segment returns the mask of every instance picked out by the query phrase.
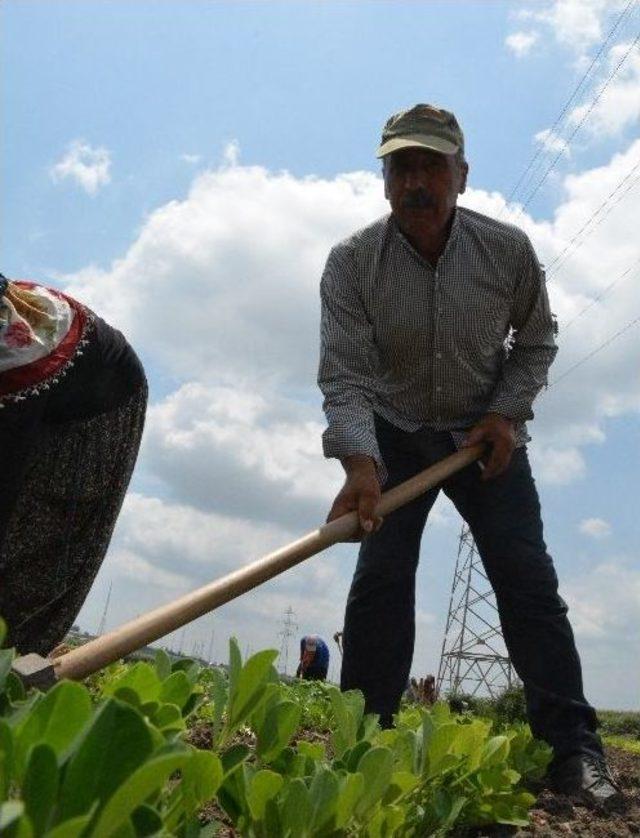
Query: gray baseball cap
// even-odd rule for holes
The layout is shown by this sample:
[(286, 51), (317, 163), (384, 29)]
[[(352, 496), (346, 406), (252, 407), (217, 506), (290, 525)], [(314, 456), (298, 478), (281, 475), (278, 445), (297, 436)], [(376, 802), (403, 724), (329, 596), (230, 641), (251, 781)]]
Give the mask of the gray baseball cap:
[(404, 148), (413, 147), (425, 148), (447, 155), (454, 154), (460, 150), (464, 153), (464, 138), (463, 133), (453, 113), (429, 104), (418, 104), (410, 109), (394, 114), (387, 120), (382, 133), (381, 144), (375, 155), (380, 158)]

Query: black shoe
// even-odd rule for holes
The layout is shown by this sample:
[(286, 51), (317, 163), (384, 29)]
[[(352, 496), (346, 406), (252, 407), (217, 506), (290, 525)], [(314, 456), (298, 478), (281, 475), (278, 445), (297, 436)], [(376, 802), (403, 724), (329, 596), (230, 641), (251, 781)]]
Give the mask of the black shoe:
[(620, 808), (624, 803), (624, 796), (612, 776), (604, 756), (599, 757), (591, 754), (578, 754), (567, 758), (550, 771), (549, 778), (549, 785), (554, 792), (578, 797), (589, 806), (602, 808), (609, 811)]

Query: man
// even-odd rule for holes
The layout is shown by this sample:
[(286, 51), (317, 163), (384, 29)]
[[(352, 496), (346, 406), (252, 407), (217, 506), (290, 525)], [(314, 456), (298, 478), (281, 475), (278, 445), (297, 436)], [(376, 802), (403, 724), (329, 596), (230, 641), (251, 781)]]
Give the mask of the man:
[(300, 644), (300, 662), (295, 676), (307, 680), (326, 680), (329, 663), (329, 650), (325, 642), (319, 636), (311, 635), (302, 638)]
[(432, 490), (382, 520), (374, 514), (381, 493), (465, 445), (484, 443), (488, 452), (482, 464), (474, 463), (441, 485), (469, 526), (496, 595), (505, 642), (524, 685), (531, 731), (555, 748), (550, 777), (555, 790), (579, 794), (591, 803), (618, 804), (621, 798), (604, 760), (595, 712), (583, 695), (581, 666), (551, 557), (546, 553), (538, 497), (527, 458), (525, 421), (533, 417), (532, 405), (557, 351), (543, 273), (527, 236), (519, 229), (456, 205), (465, 190), (468, 172), (462, 132), (453, 113), (430, 105), (418, 105), (387, 120), (377, 155), (383, 161), (384, 187), (392, 212), (331, 249), (321, 283), (322, 316), (319, 379), (328, 426), (323, 437), (324, 456), (340, 458), (347, 478), (331, 509), (328, 521), (357, 509), (363, 541), (346, 608), (341, 688), (363, 690), (367, 711), (379, 713), (382, 726), (390, 726), (409, 675), (413, 651), (415, 578), (421, 535), (439, 489)]

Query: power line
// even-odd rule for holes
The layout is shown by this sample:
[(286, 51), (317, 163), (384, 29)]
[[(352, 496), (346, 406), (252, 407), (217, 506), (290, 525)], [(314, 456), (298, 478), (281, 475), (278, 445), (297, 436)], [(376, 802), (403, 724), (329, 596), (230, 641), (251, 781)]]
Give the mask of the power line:
[(610, 74), (603, 86), (594, 98), (586, 111), (567, 139), (563, 141), (564, 145), (556, 155), (540, 180), (532, 190), (519, 210), (516, 217), (523, 214), (539, 190), (555, 167), (556, 164), (575, 136), (584, 124), (607, 89), (610, 83), (615, 77), (631, 52), (636, 46), (640, 40), (640, 33), (638, 33), (631, 44)]
[[(609, 207), (606, 207), (608, 203), (620, 189), (640, 168), (640, 160), (638, 160), (628, 173), (618, 183), (614, 189), (590, 216), (580, 229), (576, 232), (558, 256), (557, 256), (548, 264), (548, 270), (552, 272), (547, 277), (548, 281), (558, 273), (568, 258), (568, 254), (574, 244), (584, 232), (593, 224), (594, 227), (601, 223), (609, 214), (614, 207), (627, 195), (630, 190), (640, 182), (640, 175), (634, 179)], [(596, 223), (596, 218), (606, 208), (606, 210)], [(580, 247), (583, 242), (579, 242), (574, 249), (574, 252)]]
[(566, 332), (566, 330), (605, 296), (608, 292), (623, 280), (629, 273), (640, 265), (640, 261), (638, 261), (612, 282), (595, 298), (577, 314), (565, 324), (563, 324), (563, 331)]
[(560, 376), (547, 386), (550, 388), (556, 385), (562, 380), (597, 354), (634, 326), (640, 322), (640, 315), (610, 337), (603, 343), (570, 367)]
[[(592, 61), (571, 94), (549, 131), (553, 134), (561, 123), (565, 115), (597, 63), (618, 29), (624, 18), (627, 17), (637, 0), (630, 0), (616, 20)], [(520, 186), (539, 159), (546, 151), (544, 144), (541, 144), (511, 191), (507, 199), (506, 204), (512, 201)]]

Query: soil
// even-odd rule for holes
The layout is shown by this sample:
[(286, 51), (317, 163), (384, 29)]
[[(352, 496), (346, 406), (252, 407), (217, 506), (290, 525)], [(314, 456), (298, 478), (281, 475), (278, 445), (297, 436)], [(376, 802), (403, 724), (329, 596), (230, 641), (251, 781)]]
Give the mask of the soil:
[[(606, 746), (605, 751), (608, 763), (614, 778), (624, 793), (625, 801), (620, 811), (610, 812), (591, 809), (578, 799), (556, 794), (545, 788), (539, 791), (536, 802), (529, 812), (530, 826), (521, 828), (497, 825), (489, 827), (453, 831), (451, 838), (492, 838), (536, 836), (536, 838), (557, 838), (561, 836), (579, 836), (583, 838), (617, 838), (640, 835), (640, 755), (615, 747)], [(216, 819), (221, 823), (219, 838), (235, 838), (238, 834), (226, 816), (214, 802), (210, 802), (199, 812), (202, 825)], [(188, 741), (200, 748), (212, 747), (208, 726), (202, 725), (189, 730)], [(326, 737), (314, 731), (306, 731), (299, 737), (311, 741), (326, 741)], [(242, 741), (251, 746), (251, 734), (241, 734), (233, 742)]]

